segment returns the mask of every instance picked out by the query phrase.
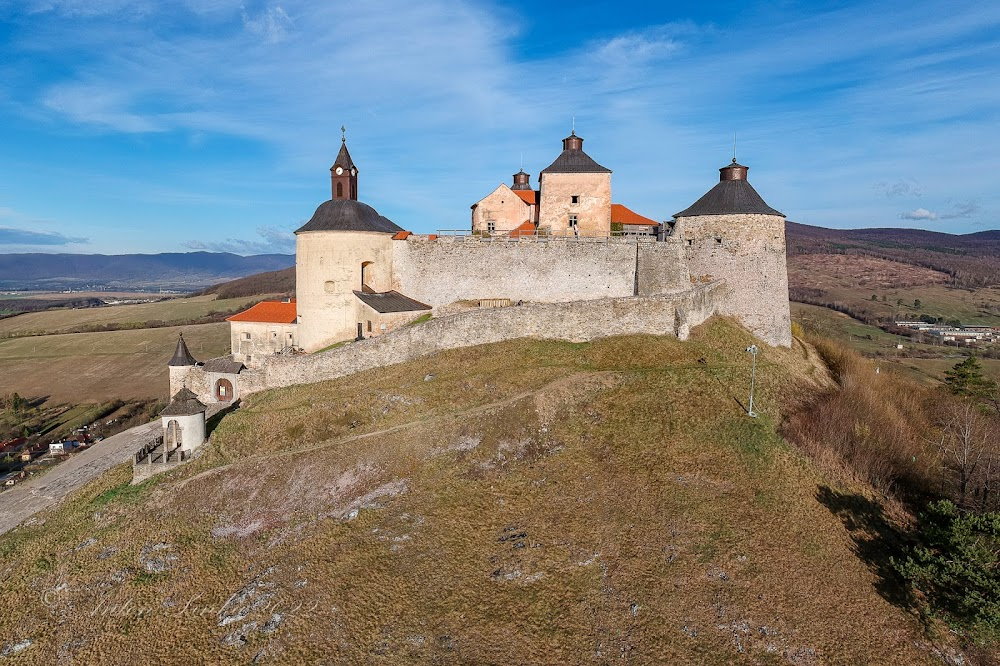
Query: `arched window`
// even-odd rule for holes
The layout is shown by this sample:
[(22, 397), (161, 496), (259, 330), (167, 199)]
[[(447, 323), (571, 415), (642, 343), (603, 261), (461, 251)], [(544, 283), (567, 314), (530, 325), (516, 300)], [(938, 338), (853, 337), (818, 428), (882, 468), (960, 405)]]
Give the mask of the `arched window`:
[(177, 420), (170, 420), (167, 425), (164, 442), (164, 450), (169, 451), (181, 445), (181, 430)]
[(361, 268), (361, 291), (370, 293), (376, 291), (369, 285), (372, 278), (372, 272), (371, 267), (373, 262), (363, 262)]
[(336, 187), (337, 193), (337, 198), (342, 198), (343, 196), (343, 183), (339, 182), (338, 182)]
[(216, 384), (215, 397), (220, 402), (229, 402), (233, 400), (234, 394), (232, 383), (226, 379), (219, 379)]

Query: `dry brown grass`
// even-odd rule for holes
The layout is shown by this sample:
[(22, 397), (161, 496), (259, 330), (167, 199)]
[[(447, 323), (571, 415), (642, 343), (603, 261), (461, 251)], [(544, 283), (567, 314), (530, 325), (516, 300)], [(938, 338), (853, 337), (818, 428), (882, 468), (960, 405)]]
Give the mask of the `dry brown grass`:
[(853, 539), (819, 493), (828, 480), (777, 436), (774, 425), (830, 381), (807, 346), (762, 351), (756, 421), (741, 408), (747, 384), (749, 335), (726, 321), (713, 321), (684, 343), (668, 338), (626, 337), (579, 345), (525, 340), (455, 351), (318, 385), (255, 395), (221, 423), (204, 455), (183, 468), (131, 490), (125, 468), (92, 483), (39, 523), (0, 537), (7, 612), (0, 616), (0, 634), (10, 641), (31, 639), (24, 661), (47, 663), (71, 656), (81, 663), (246, 663), (258, 657), (265, 663), (679, 663), (931, 663), (915, 621), (876, 592), (877, 577), (855, 553)]

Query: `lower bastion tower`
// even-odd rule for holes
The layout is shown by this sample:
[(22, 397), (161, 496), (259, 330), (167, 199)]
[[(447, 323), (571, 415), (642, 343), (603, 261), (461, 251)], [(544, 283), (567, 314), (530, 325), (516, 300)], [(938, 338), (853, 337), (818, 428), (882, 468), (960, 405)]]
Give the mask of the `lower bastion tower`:
[(748, 167), (738, 164), (734, 158), (732, 163), (720, 169), (720, 182), (689, 207), (675, 214), (674, 234), (682, 239), (692, 281), (724, 280), (726, 285), (718, 309), (719, 313), (735, 316), (745, 326), (771, 345), (788, 346), (792, 343), (786, 260), (785, 215), (768, 205), (747, 180)]

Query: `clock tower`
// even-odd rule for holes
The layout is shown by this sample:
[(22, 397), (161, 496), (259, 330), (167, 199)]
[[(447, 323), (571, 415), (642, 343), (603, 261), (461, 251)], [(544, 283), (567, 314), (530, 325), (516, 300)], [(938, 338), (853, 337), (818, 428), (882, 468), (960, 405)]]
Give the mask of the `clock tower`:
[(357, 188), (357, 170), (346, 146), (346, 129), (342, 126), (342, 146), (331, 169), (332, 200), (342, 199), (358, 200)]

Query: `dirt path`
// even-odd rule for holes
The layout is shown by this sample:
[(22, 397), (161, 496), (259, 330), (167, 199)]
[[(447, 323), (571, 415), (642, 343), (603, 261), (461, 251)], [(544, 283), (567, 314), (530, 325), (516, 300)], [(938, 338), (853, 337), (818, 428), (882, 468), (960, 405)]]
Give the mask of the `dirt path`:
[(67, 495), (116, 465), (128, 461), (137, 450), (160, 434), (162, 425), (157, 421), (132, 428), (108, 438), (71, 457), (40, 476), (28, 480), (0, 494), (0, 534), (7, 532), (36, 513), (60, 501)]

